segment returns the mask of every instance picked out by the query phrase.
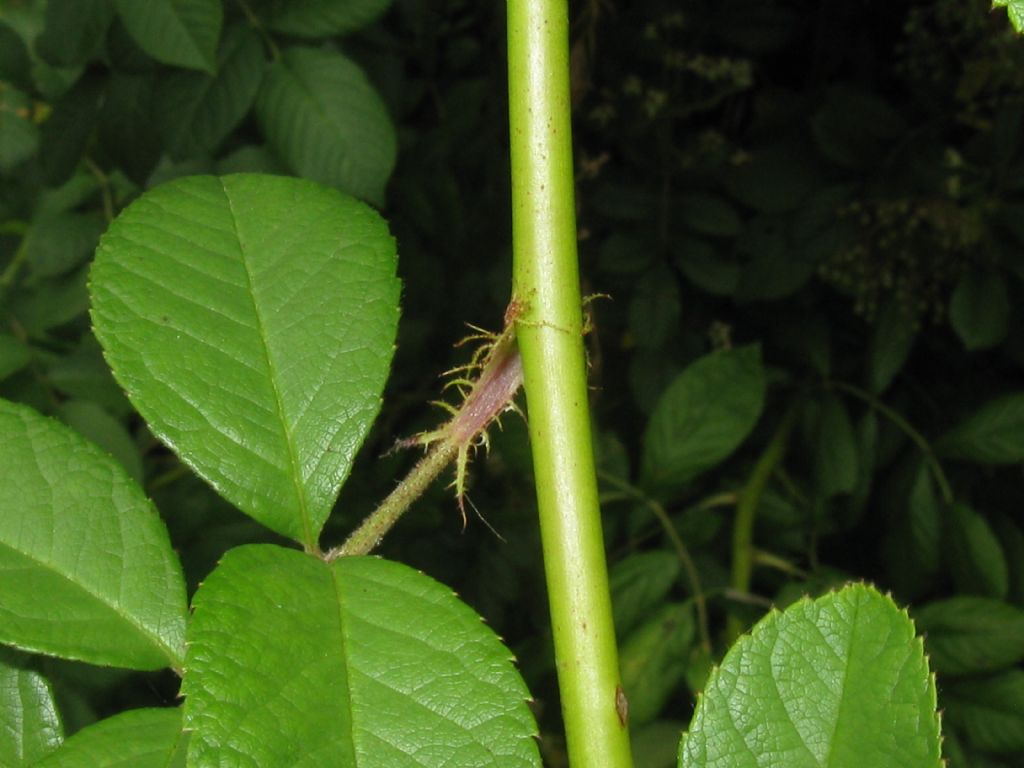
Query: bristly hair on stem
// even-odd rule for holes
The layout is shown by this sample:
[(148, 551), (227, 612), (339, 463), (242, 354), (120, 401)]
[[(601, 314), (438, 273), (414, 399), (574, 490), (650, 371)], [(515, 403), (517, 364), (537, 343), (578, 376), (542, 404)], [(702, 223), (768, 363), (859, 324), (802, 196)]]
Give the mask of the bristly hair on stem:
[[(489, 450), (488, 427), (507, 411), (519, 411), (514, 399), (522, 384), (522, 368), (515, 336), (515, 318), (518, 313), (506, 312), (505, 326), (501, 334), (494, 334), (473, 326), (468, 326), (475, 332), (459, 341), (457, 347), (476, 341), (483, 341), (467, 364), (446, 371), (444, 375), (450, 377), (443, 389), (456, 388), (462, 396), (462, 403), (457, 407), (442, 401), (434, 402), (452, 414), (451, 419), (439, 429), (421, 433), (398, 442), (397, 447), (423, 446), (428, 449), (447, 444), (456, 450), (456, 475), (450, 486), (454, 488), (464, 527), (467, 521), (465, 508), (467, 468), (473, 452), (479, 447)], [(514, 301), (509, 308), (517, 306)]]
[(436, 402), (452, 416), (442, 427), (399, 441), (396, 448), (422, 446), (428, 451), (406, 477), (344, 543), (326, 553), (325, 559), (330, 561), (344, 555), (366, 554), (373, 549), (409, 506), (420, 496), (439, 473), (454, 459), (456, 466), (455, 477), (451, 485), (455, 490), (464, 527), (468, 521), (465, 510), (467, 469), (473, 450), (490, 447), (486, 429), (508, 410), (518, 411), (514, 399), (522, 385), (522, 368), (515, 333), (517, 319), (522, 311), (522, 304), (513, 298), (506, 311), (502, 333), (496, 334), (471, 326), (473, 332), (456, 346), (482, 340), (468, 363), (446, 372), (449, 379), (444, 388), (456, 387), (462, 395), (462, 402), (457, 406), (444, 402)]

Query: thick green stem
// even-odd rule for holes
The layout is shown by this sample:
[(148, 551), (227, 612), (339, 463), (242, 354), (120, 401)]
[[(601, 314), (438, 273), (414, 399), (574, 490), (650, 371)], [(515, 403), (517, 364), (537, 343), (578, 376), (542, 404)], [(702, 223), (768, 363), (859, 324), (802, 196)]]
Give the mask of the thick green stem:
[(556, 660), (570, 763), (577, 768), (629, 768), (632, 764), (629, 746), (626, 706), (621, 692), (591, 438), (576, 242), (569, 85), (568, 12), (566, 0), (508, 0), (508, 39), (513, 241), (513, 296), (520, 309), (515, 321), (522, 361)]

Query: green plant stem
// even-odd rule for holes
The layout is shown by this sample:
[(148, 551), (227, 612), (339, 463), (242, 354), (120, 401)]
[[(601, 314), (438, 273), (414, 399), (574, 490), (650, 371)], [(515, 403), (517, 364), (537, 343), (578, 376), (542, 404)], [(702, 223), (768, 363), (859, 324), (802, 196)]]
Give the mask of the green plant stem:
[(508, 0), (507, 11), (513, 243), (513, 296), (520, 308), (515, 324), (522, 358), (545, 569), (569, 762), (577, 768), (630, 768), (632, 764), (625, 713), (621, 706), (621, 690), (591, 436), (576, 240), (569, 83), (568, 10), (566, 0)]
[(422, 495), (433, 481), (458, 454), (458, 445), (450, 440), (442, 440), (434, 445), (417, 463), (403, 480), (341, 545), (330, 550), (324, 556), (328, 562), (343, 556), (364, 555), (372, 551), (413, 502)]
[[(749, 592), (754, 560), (753, 531), (756, 514), (766, 483), (783, 455), (789, 435), (795, 420), (796, 408), (789, 408), (771, 440), (757, 461), (749, 479), (740, 494), (733, 530), (732, 549), (732, 567), (731, 586), (733, 590), (743, 593)], [(727, 636), (730, 642), (736, 639), (745, 629), (743, 622), (738, 616), (730, 615), (727, 624)]]
[(903, 416), (869, 393), (853, 385), (844, 382), (832, 381), (828, 384), (833, 388), (851, 395), (867, 404), (872, 408), (887, 418), (911, 440), (918, 446), (925, 458), (946, 504), (952, 504), (954, 500), (954, 495), (950, 484), (928, 440), (909, 423)]

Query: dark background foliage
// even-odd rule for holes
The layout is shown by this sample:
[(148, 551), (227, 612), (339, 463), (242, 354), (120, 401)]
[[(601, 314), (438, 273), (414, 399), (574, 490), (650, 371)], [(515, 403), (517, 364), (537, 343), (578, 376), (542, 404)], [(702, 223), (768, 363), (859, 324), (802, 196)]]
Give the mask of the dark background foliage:
[[(605, 527), (639, 766), (669, 766), (708, 667), (724, 653), (733, 634), (768, 610), (850, 579), (873, 581), (907, 606), (924, 631), (938, 679), (951, 766), (1024, 765), (1024, 531), (1021, 462), (1024, 457), (1024, 255), (1024, 44), (984, 0), (897, 2), (886, 0), (644, 0), (632, 3), (580, 0), (571, 9), (580, 253), (585, 293), (603, 295), (589, 304), (593, 405), (605, 500)], [(298, 170), (254, 103), (267, 60), (295, 43), (344, 52), (361, 66), (385, 103), (396, 130), (399, 157), (380, 203), (398, 241), (404, 290), (399, 345), (383, 411), (324, 536), (333, 545), (383, 496), (416, 457), (386, 452), (395, 440), (436, 423), (441, 372), (467, 359), (465, 322), (496, 329), (508, 298), (510, 269), (503, 7), (469, 0), (397, 0), (367, 27), (318, 33), (284, 24), (275, 2), (225, 2), (221, 52), (248, 51), (254, 62), (250, 95), (238, 86), (213, 125), (175, 123), (173, 94), (205, 86), (180, 80), (188, 68), (155, 60), (137, 44), (108, 0), (0, 0), (0, 394), (61, 418), (121, 459), (158, 503), (194, 588), (227, 548), (269, 534), (224, 503), (153, 439), (109, 375), (89, 328), (85, 279), (91, 253), (110, 218), (145, 188), (184, 174)], [(440, 486), (419, 502), (380, 549), (456, 588), (514, 648), (535, 698), (547, 762), (562, 765), (558, 707), (524, 424), (512, 413), (474, 464), (470, 497), (483, 518), (462, 529), (453, 498)], [(646, 444), (671, 405), (670, 386), (688, 366), (714, 350), (756, 349), (768, 388), (757, 424), (735, 452), (700, 473), (659, 488), (644, 480)], [(128, 705), (174, 701), (175, 680), (45, 661), (60, 693), (69, 731)], [(753, 580), (739, 590), (731, 538), (735, 509), (774, 436), (786, 448), (757, 497)], [(746, 381), (728, 380), (697, 406), (752, 399)]]

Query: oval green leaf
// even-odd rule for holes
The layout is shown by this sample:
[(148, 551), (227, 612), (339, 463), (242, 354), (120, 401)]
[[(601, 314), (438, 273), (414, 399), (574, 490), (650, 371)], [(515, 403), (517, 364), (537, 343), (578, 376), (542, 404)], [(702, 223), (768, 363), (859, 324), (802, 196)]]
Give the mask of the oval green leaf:
[(943, 436), (935, 446), (940, 455), (986, 464), (1009, 464), (1024, 460), (1024, 392), (1016, 392), (989, 401)]
[(131, 37), (145, 53), (162, 63), (210, 72), (215, 71), (215, 54), (223, 20), (223, 8), (221, 0), (148, 0), (144, 3), (137, 0), (115, 0), (120, 18)]
[(313, 39), (341, 35), (357, 30), (373, 22), (391, 5), (391, 0), (347, 0), (339, 3), (335, 0), (271, 0), (265, 12), (267, 24), (271, 29), (289, 35)]
[(916, 338), (916, 331), (910, 318), (900, 304), (894, 300), (888, 300), (883, 306), (874, 327), (868, 349), (867, 370), (868, 387), (873, 394), (880, 394), (886, 390), (905, 364)]
[(195, 595), (184, 682), (186, 727), (192, 731), (188, 765), (199, 768), (236, 764), (301, 768), (351, 766), (361, 768), (418, 768), (428, 765), (517, 767), (540, 765), (533, 719), (526, 704), (528, 691), (512, 663), (511, 655), (475, 613), (438, 582), (400, 564), (370, 557), (342, 558), (329, 564), (306, 554), (269, 545), (251, 545), (231, 550)]
[(395, 163), (397, 144), (395, 131), (385, 104), (359, 66), (338, 52), (297, 47), (286, 50), (268, 71), (256, 100), (255, 111), (272, 148), (298, 175), (334, 186), (343, 191), (376, 204), (383, 203), (385, 186)]
[(91, 278), (94, 328), (116, 377), (153, 431), (230, 501), (264, 525), (313, 549), (356, 452), (377, 413), (393, 350), (398, 313), (395, 245), (382, 218), (364, 204), (312, 182), (280, 176), (186, 177), (150, 191), (120, 214), (100, 243)]
[(1010, 669), (994, 675), (951, 681), (943, 686), (943, 703), (946, 716), (950, 724), (966, 736), (971, 745), (981, 750), (997, 753), (1024, 752), (1024, 672), (1019, 669)]
[(756, 424), (763, 406), (765, 385), (759, 346), (752, 345), (740, 348), (716, 351), (694, 362), (675, 378), (660, 398), (649, 420), (644, 439), (643, 477), (649, 487), (666, 491), (680, 487), (726, 458), (739, 446)]
[(68, 739), (61, 748), (32, 768), (185, 768), (188, 737), (182, 730), (181, 710), (176, 708), (130, 710), (100, 721), (81, 730)]
[(940, 768), (939, 720), (936, 711), (936, 691), (919, 638), (915, 638), (913, 622), (889, 599), (868, 586), (854, 585), (812, 601), (804, 599), (782, 613), (772, 612), (730, 650), (700, 696), (691, 725), (680, 746), (680, 768), (844, 768), (848, 766), (899, 766), (903, 768)]
[(216, 75), (178, 70), (167, 74), (158, 86), (156, 102), (162, 133), (171, 156), (177, 159), (190, 159), (211, 151), (234, 129), (251, 108), (265, 69), (265, 60), (261, 43), (256, 33), (247, 27), (239, 25), (227, 29), (218, 54)]
[(64, 426), (25, 407), (0, 400), (0, 466), (4, 466), (5, 480), (0, 486), (0, 641), (28, 650), (94, 663), (137, 669), (155, 669), (182, 664), (186, 615), (185, 589), (181, 568), (172, 550), (164, 524), (144, 494), (115, 460)]
[(609, 586), (612, 599), (615, 629), (620, 636), (635, 629), (667, 595), (678, 577), (680, 569), (680, 561), (676, 555), (666, 550), (655, 550), (650, 552), (633, 554), (615, 564), (609, 575)]
[(948, 562), (950, 572), (959, 592), (997, 598), (1005, 598), (1009, 589), (1009, 568), (1001, 543), (985, 517), (963, 503), (955, 503), (949, 507), (945, 526)]
[(0, 648), (0, 766), (7, 768), (28, 768), (60, 746), (63, 739), (63, 729), (49, 681), (26, 665), (27, 659), (7, 649)]
[(1024, 611), (1003, 601), (981, 597), (960, 596), (949, 599), (930, 603), (915, 612), (915, 623), (926, 639), (926, 646), (933, 667), (943, 677), (995, 671), (1015, 664), (1024, 659)]
[(664, 708), (665, 704), (685, 679), (688, 659), (696, 631), (692, 603), (672, 603), (664, 606), (652, 615), (649, 620), (637, 629), (623, 642), (620, 654), (621, 683), (628, 701), (629, 723), (634, 726), (643, 725), (653, 720)]
[(820, 499), (828, 499), (835, 495), (849, 493), (854, 490), (858, 479), (858, 448), (853, 426), (846, 408), (841, 399), (833, 395), (828, 395), (822, 399), (817, 425), (816, 444), (814, 452), (814, 474), (816, 491)]
[(993, 271), (972, 270), (966, 273), (958, 283), (951, 296), (949, 310), (951, 324), (966, 348), (970, 350), (989, 348), (1001, 342), (1006, 335), (1010, 313), (1010, 303), (1007, 283), (1003, 276)]

